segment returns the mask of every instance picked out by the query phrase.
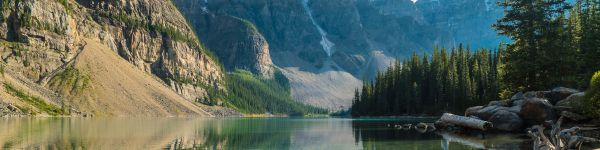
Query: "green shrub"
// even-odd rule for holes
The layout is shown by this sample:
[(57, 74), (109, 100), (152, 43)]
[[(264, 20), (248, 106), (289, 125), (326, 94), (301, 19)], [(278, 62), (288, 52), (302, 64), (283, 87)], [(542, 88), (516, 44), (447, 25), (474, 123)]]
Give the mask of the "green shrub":
[(596, 117), (600, 117), (600, 70), (593, 75), (593, 76), (590, 82), (590, 84), (589, 88), (586, 93), (586, 104), (588, 112), (590, 112), (586, 114), (590, 114)]
[[(9, 84), (4, 83), (4, 85), (6, 92), (33, 106), (42, 111), (46, 112), (47, 114), (55, 116), (58, 115), (66, 114), (64, 110), (55, 106), (51, 104), (46, 103), (45, 101), (40, 98), (28, 95), (28, 94), (24, 92)], [(29, 111), (27, 110), (22, 110), (25, 111)]]
[(19, 13), (19, 22), (21, 27), (31, 27), (32, 23), (32, 21), (31, 8), (25, 7), (26, 8), (22, 11), (24, 12)]
[(67, 94), (71, 94), (76, 95), (80, 93), (91, 86), (91, 78), (88, 74), (77, 69), (72, 67), (66, 67), (65, 70), (57, 74), (50, 80), (48, 84), (52, 87), (56, 87), (56, 89), (61, 89), (60, 93)]
[(69, 14), (73, 11), (73, 7), (69, 4), (68, 0), (57, 0), (65, 9), (65, 11)]
[(6, 21), (6, 18), (4, 18), (4, 10), (5, 10), (10, 7), (8, 7), (9, 3), (9, 0), (2, 0), (4, 1), (0, 2), (0, 23), (2, 23)]
[(0, 63), (0, 75), (4, 75), (5, 71), (5, 65), (2, 63)]

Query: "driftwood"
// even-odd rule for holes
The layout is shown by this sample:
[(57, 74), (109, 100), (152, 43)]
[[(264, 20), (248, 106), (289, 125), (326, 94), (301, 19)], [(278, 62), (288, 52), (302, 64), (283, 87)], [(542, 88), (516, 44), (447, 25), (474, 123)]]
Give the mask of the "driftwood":
[(484, 131), (489, 129), (492, 128), (492, 123), (490, 123), (490, 122), (478, 119), (469, 117), (460, 116), (448, 113), (445, 113), (440, 119), (440, 121), (447, 123), (453, 124), (459, 126), (465, 127), (482, 130)]
[(583, 142), (600, 142), (600, 140), (595, 138), (584, 137), (579, 135), (578, 132), (581, 129), (578, 127), (574, 127), (567, 129), (561, 129), (562, 121), (564, 120), (564, 116), (562, 116), (555, 122), (557, 123), (552, 124), (552, 129), (549, 134), (550, 139), (545, 135), (543, 126), (539, 125), (534, 126), (528, 131), (528, 135), (533, 138), (534, 146), (534, 150), (558, 150), (577, 149), (581, 149)]

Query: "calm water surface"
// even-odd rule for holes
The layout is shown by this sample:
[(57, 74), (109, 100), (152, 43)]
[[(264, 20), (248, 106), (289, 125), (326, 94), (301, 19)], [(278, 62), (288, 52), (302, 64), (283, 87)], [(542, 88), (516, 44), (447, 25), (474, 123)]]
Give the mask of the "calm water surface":
[(320, 119), (284, 118), (109, 118), (0, 118), (0, 146), (5, 149), (192, 149), (302, 149), (313, 150), (317, 149), (330, 150), (375, 149), (521, 149), (530, 149), (531, 146), (523, 135), (490, 135), (464, 136), (453, 134), (430, 132), (421, 132), (414, 130), (400, 130), (386, 125), (410, 123), (436, 120), (429, 118), (367, 119), (347, 119), (325, 118)]

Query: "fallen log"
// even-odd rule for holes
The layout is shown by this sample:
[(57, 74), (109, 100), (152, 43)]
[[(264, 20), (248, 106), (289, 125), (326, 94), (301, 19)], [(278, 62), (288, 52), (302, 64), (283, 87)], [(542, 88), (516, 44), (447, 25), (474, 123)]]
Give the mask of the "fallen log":
[(458, 126), (470, 128), (482, 130), (484, 131), (489, 129), (492, 128), (492, 123), (482, 120), (474, 118), (461, 116), (448, 113), (445, 113), (440, 119), (440, 121), (447, 123), (456, 125)]

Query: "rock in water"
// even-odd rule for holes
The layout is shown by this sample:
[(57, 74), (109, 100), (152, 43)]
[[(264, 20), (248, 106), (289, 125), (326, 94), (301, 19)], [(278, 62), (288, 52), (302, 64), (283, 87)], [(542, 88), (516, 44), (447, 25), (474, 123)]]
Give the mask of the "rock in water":
[(492, 123), (493, 125), (493, 129), (503, 131), (508, 131), (513, 132), (521, 130), (523, 126), (523, 120), (515, 113), (505, 110), (499, 110), (490, 117), (488, 121)]
[(554, 120), (556, 119), (556, 115), (553, 109), (553, 107), (548, 100), (544, 99), (536, 98), (529, 98), (525, 100), (524, 100), (523, 104), (521, 108), (520, 114), (519, 114), (523, 120), (525, 125), (529, 126), (534, 125), (538, 125), (543, 123), (547, 120)]

